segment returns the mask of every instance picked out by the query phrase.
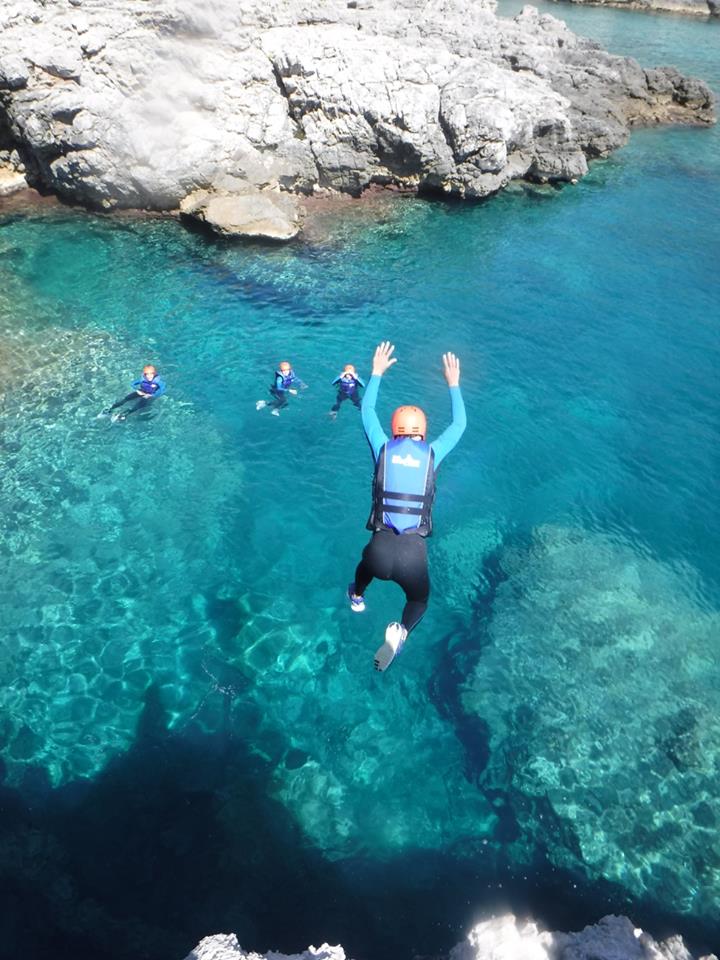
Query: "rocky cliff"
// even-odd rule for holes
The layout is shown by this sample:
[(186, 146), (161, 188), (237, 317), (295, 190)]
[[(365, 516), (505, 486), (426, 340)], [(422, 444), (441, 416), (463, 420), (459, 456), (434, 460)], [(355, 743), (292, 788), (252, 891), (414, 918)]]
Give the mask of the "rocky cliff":
[(704, 83), (684, 77), (672, 68), (643, 69), (635, 61), (604, 52), (594, 43), (576, 36), (561, 22), (528, 6), (512, 21), (494, 16), (494, 0), (429, 0), (273, 0), (199, 5), (189, 0), (55, 0), (9, 0), (0, 13), (0, 161), (26, 171), (28, 180), (70, 200), (102, 208), (184, 209), (191, 215), (206, 217), (211, 199), (267, 195), (257, 216), (277, 213), (277, 193), (300, 196), (328, 189), (358, 195), (371, 184), (387, 184), (463, 197), (485, 197), (519, 176), (542, 181), (575, 179), (585, 174), (589, 158), (604, 156), (625, 142), (632, 125), (672, 122), (712, 123), (714, 116), (711, 94)]

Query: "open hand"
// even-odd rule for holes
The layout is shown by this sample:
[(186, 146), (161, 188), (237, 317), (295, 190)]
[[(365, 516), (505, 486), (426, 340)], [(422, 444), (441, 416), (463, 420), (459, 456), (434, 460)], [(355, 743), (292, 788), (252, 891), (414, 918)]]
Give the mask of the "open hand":
[(372, 365), (372, 374), (382, 376), (393, 364), (397, 362), (397, 358), (392, 357), (395, 348), (389, 341), (380, 343), (374, 353)]
[(449, 387), (459, 386), (460, 376), (460, 362), (458, 357), (454, 354), (450, 352), (443, 354), (443, 369), (444, 375)]

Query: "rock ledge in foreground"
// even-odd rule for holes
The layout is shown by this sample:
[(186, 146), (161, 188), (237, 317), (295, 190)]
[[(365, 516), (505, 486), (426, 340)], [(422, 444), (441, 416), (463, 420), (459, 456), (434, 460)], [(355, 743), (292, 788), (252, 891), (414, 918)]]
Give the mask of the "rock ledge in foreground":
[[(513, 914), (506, 914), (479, 923), (471, 930), (466, 939), (451, 950), (448, 960), (695, 960), (678, 935), (659, 943), (648, 934), (634, 926), (628, 918), (610, 915), (576, 933), (541, 932), (533, 921), (519, 922)], [(343, 947), (324, 944), (320, 948), (310, 947), (302, 953), (289, 956), (271, 951), (264, 955), (244, 951), (234, 934), (206, 937), (184, 960), (347, 960)], [(713, 953), (698, 960), (719, 960)]]

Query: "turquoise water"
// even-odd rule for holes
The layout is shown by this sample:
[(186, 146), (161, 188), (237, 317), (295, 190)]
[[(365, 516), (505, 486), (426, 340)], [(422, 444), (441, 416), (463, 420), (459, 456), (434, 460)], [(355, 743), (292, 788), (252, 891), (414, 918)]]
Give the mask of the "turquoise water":
[[(321, 241), (282, 249), (212, 244), (170, 222), (103, 219), (68, 210), (0, 219), (2, 538), (0, 545), (1, 658), (0, 736), (12, 853), (0, 863), (4, 882), (35, 895), (69, 949), (92, 942), (96, 956), (121, 956), (141, 933), (152, 957), (178, 953), (214, 929), (236, 929), (244, 946), (296, 948), (335, 937), (357, 958), (390, 956), (404, 930), (418, 951), (450, 946), (474, 916), (499, 903), (557, 922), (583, 924), (616, 907), (716, 946), (720, 864), (716, 783), (720, 761), (718, 434), (720, 429), (717, 255), (720, 248), (720, 130), (681, 129), (638, 131), (627, 147), (574, 187), (516, 189), (477, 207), (397, 200), (331, 220)], [(381, 388), (381, 417), (403, 402), (421, 402), (437, 435), (450, 414), (439, 358), (447, 348), (460, 354), (470, 427), (441, 470), (430, 561), (434, 590), (429, 612), (397, 665), (381, 677), (371, 666), (385, 624), (401, 610), (397, 587), (374, 583), (362, 618), (347, 611), (343, 595), (366, 538), (372, 465), (356, 411), (346, 404), (331, 422), (332, 379), (347, 361), (365, 376), (376, 341), (395, 341), (399, 360)], [(575, 29), (649, 65), (671, 62), (720, 88), (720, 24), (552, 5)], [(149, 360), (158, 365), (170, 389), (153, 414), (118, 423), (97, 417)], [(278, 419), (256, 409), (278, 361), (287, 357), (309, 386)], [(116, 951), (93, 940), (98, 927), (120, 924)], [(180, 878), (190, 861), (205, 878), (203, 898)], [(123, 909), (137, 919), (131, 935), (120, 923)]]

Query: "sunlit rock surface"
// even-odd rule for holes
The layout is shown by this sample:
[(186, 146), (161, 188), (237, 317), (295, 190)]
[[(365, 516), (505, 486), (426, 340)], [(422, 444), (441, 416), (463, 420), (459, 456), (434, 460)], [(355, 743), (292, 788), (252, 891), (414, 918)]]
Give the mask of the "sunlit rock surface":
[(340, 945), (332, 946), (324, 944), (320, 947), (311, 946), (306, 950), (298, 954), (288, 955), (270, 951), (265, 955), (254, 952), (246, 952), (242, 948), (234, 934), (225, 935), (221, 934), (204, 938), (184, 960), (346, 960), (346, 953)]
[(261, 238), (272, 240), (289, 240), (297, 236), (300, 228), (299, 208), (290, 195), (271, 190), (261, 191), (246, 188), (235, 192), (197, 191), (184, 199), (180, 206), (180, 213), (208, 226), (218, 235), (230, 237)]
[(614, 56), (571, 33), (563, 23), (528, 6), (512, 21), (495, 18), (493, 0), (468, 5), (455, 0), (358, 3), (323, 2), (225, 3), (206, 8), (184, 0), (151, 0), (140, 5), (124, 0), (61, 0), (48, 6), (35, 0), (14, 0), (0, 12), (0, 129), (6, 128), (32, 180), (74, 200), (99, 206), (174, 209), (194, 190), (215, 190), (229, 175), (250, 186), (305, 194), (326, 188), (359, 195), (371, 183), (391, 184), (461, 196), (482, 198), (521, 176), (539, 180), (574, 180), (586, 172), (588, 158), (603, 156), (624, 143), (633, 124), (712, 121), (713, 111), (709, 88), (670, 69), (645, 70), (631, 59)]
[[(609, 916), (577, 933), (541, 932), (533, 921), (520, 922), (511, 913), (476, 924), (464, 941), (451, 950), (448, 960), (694, 960), (680, 937), (672, 937), (662, 942), (655, 941), (651, 935), (637, 928), (625, 917)], [(324, 944), (320, 948), (311, 947), (299, 954), (287, 955), (271, 951), (266, 954), (243, 951), (235, 935), (219, 935), (206, 937), (184, 960), (347, 960), (343, 947)], [(699, 960), (718, 960), (712, 953)]]

